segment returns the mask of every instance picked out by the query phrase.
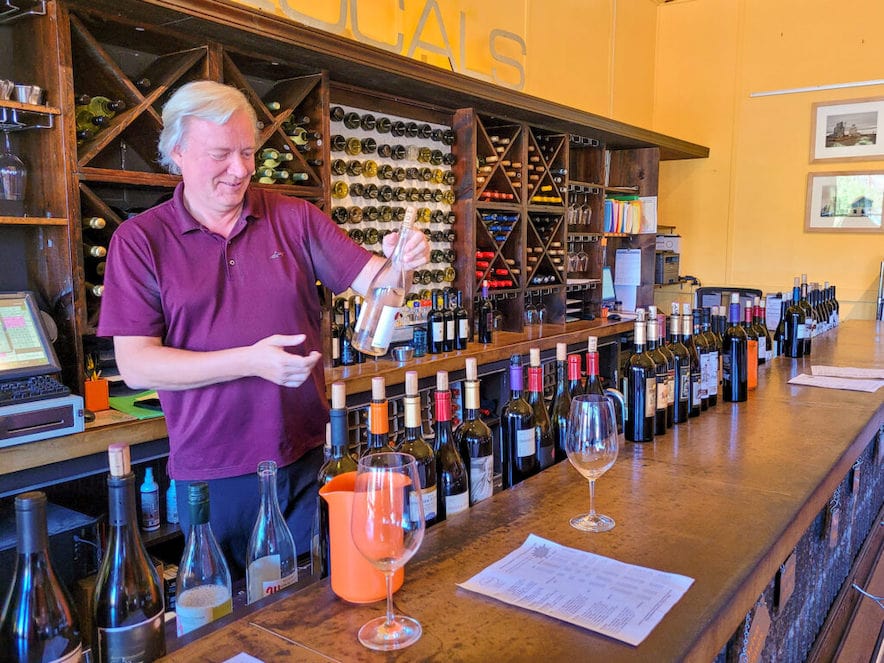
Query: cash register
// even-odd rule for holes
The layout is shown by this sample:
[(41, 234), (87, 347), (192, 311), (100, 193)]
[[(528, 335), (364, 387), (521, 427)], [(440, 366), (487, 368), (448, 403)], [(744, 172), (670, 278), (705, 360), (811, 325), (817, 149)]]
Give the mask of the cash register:
[(31, 292), (0, 292), (0, 447), (4, 447), (84, 431), (84, 409), (82, 397), (71, 394), (69, 389), (55, 377), (62, 370)]

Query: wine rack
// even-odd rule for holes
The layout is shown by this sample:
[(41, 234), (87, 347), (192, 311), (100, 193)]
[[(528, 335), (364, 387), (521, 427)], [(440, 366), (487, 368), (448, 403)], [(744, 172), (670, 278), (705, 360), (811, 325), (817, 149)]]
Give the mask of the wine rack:
[(425, 233), (430, 241), (430, 262), (415, 271), (413, 282), (397, 326), (401, 327), (425, 322), (430, 303), (427, 288), (452, 287), (456, 280), (457, 242), (456, 216), (453, 210), (455, 176), (450, 167), (454, 161), (452, 150), (455, 138), (450, 126), (343, 104), (333, 104), (330, 110), (330, 126), (331, 216), (350, 237), (368, 249), (382, 255), (382, 241), (386, 234), (397, 231), (405, 214), (406, 205), (417, 207), (414, 229)]

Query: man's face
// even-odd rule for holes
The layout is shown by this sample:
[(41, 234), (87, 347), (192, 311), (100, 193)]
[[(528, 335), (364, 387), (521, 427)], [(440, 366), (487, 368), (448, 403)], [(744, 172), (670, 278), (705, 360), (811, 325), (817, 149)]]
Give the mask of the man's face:
[(172, 150), (172, 158), (180, 169), (185, 185), (185, 198), (192, 210), (201, 214), (222, 214), (239, 207), (243, 200), (251, 177), (255, 170), (255, 128), (245, 112), (235, 112), (225, 124), (219, 125), (209, 121), (191, 117), (187, 119), (182, 143)]

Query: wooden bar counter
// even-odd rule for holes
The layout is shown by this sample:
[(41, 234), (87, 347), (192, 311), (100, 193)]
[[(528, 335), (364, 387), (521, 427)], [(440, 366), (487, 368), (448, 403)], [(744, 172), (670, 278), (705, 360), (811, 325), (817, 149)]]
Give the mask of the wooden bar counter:
[[(605, 534), (586, 534), (570, 528), (568, 520), (588, 507), (587, 482), (565, 462), (430, 529), (417, 556), (407, 565), (405, 585), (393, 598), (399, 610), (420, 620), (425, 632), (413, 647), (388, 655), (372, 653), (357, 642), (356, 631), (366, 621), (383, 613), (383, 602), (358, 607), (335, 598), (326, 580), (298, 592), (283, 593), (262, 607), (211, 626), (174, 645), (168, 661), (221, 661), (242, 651), (266, 661), (396, 661), (710, 661), (719, 654), (795, 547), (884, 424), (884, 389), (874, 394), (790, 386), (787, 379), (818, 364), (879, 368), (884, 366), (884, 323), (855, 321), (814, 340), (810, 359), (778, 359), (760, 368), (758, 388), (744, 404), (720, 403), (714, 408), (646, 444), (625, 443), (616, 464), (597, 483), (597, 508), (616, 519), (616, 528)], [(559, 621), (464, 591), (455, 586), (522, 544), (529, 533), (626, 562), (693, 577), (694, 584), (641, 645), (636, 648)], [(872, 499), (875, 513), (882, 507), (880, 440), (863, 472), (872, 493), (850, 499)]]

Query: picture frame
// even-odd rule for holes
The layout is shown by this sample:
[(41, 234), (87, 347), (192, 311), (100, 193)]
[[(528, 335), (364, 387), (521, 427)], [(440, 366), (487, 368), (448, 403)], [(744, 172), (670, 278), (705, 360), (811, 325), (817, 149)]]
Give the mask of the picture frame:
[(840, 102), (820, 102), (812, 104), (812, 126), (810, 162), (873, 160), (884, 157), (884, 97)]
[(878, 171), (814, 172), (808, 174), (807, 187), (805, 232), (818, 232), (882, 233), (882, 212), (884, 212), (884, 170)]

